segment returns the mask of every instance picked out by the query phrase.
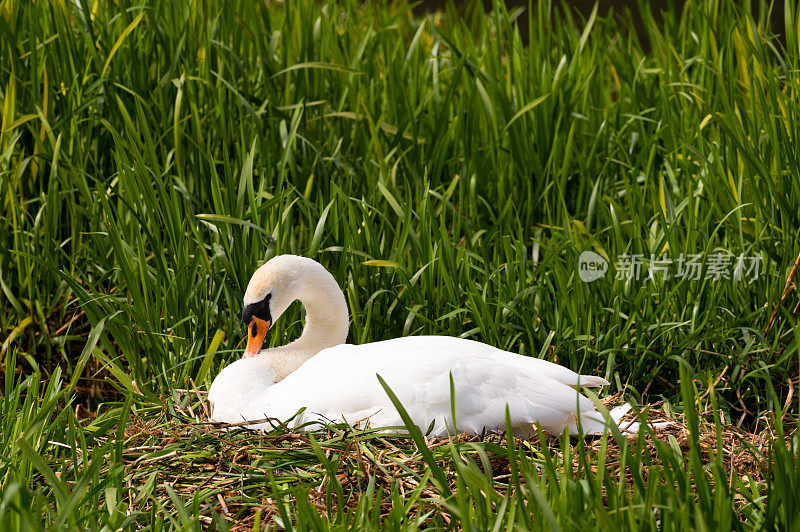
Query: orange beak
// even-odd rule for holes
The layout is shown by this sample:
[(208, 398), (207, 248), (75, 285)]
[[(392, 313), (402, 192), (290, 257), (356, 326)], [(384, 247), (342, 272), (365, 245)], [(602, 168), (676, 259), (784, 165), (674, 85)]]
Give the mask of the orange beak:
[(267, 332), (271, 324), (269, 321), (266, 321), (256, 317), (253, 317), (248, 327), (248, 340), (244, 355), (245, 358), (254, 357), (260, 352)]

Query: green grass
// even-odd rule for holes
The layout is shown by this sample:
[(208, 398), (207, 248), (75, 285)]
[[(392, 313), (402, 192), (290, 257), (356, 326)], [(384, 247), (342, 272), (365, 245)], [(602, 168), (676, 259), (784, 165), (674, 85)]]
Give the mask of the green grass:
[[(455, 529), (617, 527), (676, 529), (790, 528), (800, 519), (796, 384), (798, 371), (796, 291), (782, 298), (788, 272), (800, 251), (800, 40), (797, 3), (760, 5), (758, 20), (724, 0), (691, 1), (656, 18), (644, 1), (640, 9), (647, 46), (613, 17), (582, 16), (546, 0), (524, 11), (464, 9), (416, 18), (405, 3), (310, 2), (84, 3), (0, 1), (0, 357), (3, 373), (0, 527), (217, 527), (320, 526), (414, 528), (422, 523)], [(207, 428), (199, 395), (179, 390), (206, 389), (221, 367), (240, 356), (245, 330), (238, 317), (247, 280), (257, 266), (280, 252), (319, 259), (339, 280), (351, 309), (351, 343), (415, 334), (459, 335), (605, 377), (633, 403), (663, 402), (662, 410), (685, 421), (685, 439), (574, 441), (439, 442), (425, 463), (427, 443), (335, 428), (319, 435), (222, 433)], [(589, 248), (613, 261), (621, 254), (729, 254), (761, 257), (763, 273), (756, 281), (604, 279), (587, 285), (578, 278), (577, 255)], [(732, 424), (767, 438), (734, 463), (718, 452)], [(293, 306), (269, 336), (273, 345), (287, 342), (302, 330), (301, 310)], [(769, 33), (769, 8), (786, 12), (783, 39)], [(515, 22), (528, 18), (530, 39), (524, 44)], [(615, 448), (614, 467), (606, 462), (606, 444)], [(391, 479), (403, 472), (410, 485)]]

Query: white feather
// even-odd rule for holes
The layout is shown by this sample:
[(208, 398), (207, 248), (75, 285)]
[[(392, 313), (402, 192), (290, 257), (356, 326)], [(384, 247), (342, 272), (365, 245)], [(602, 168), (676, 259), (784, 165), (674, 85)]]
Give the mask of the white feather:
[[(451, 337), (421, 336), (401, 338), (361, 345), (344, 344), (323, 350), (279, 382), (272, 384), (272, 373), (259, 359), (242, 359), (226, 367), (213, 383), (209, 397), (213, 405), (212, 420), (231, 423), (270, 418), (285, 421), (305, 407), (305, 412), (291, 420), (290, 426), (306, 425), (310, 430), (330, 422), (358, 423), (374, 427), (403, 426), (402, 418), (375, 375), (380, 375), (396, 395), (414, 423), (424, 432), (434, 422), (433, 435), (444, 435), (455, 430), (470, 433), (505, 429), (506, 405), (515, 433), (530, 433), (536, 429), (531, 425), (538, 423), (549, 433), (560, 434), (566, 426), (570, 434), (578, 434), (578, 417), (585, 434), (603, 433), (605, 421), (589, 399), (575, 390), (575, 386), (599, 386), (608, 384), (603, 378), (580, 375), (556, 364), (503, 351), (482, 343)], [(450, 377), (452, 373), (456, 400), (456, 425), (452, 421), (450, 398)], [(251, 423), (250, 428), (268, 429), (274, 422)]]

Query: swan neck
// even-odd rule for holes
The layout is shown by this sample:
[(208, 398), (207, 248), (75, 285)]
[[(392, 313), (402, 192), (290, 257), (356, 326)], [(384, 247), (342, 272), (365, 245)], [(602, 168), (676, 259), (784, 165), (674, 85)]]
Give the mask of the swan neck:
[(349, 319), (343, 294), (336, 287), (341, 301), (328, 300), (335, 304), (326, 304), (318, 298), (304, 298), (300, 300), (306, 311), (306, 323), (300, 337), (289, 345), (294, 346), (300, 351), (305, 351), (309, 357), (326, 348), (345, 343), (347, 338)]
[(325, 274), (314, 279), (298, 298), (306, 312), (306, 322), (301, 336), (292, 342), (283, 346), (267, 350), (272, 368), (276, 374), (276, 382), (283, 379), (310, 358), (324, 349), (345, 343), (347, 338), (349, 323), (349, 317), (345, 297), (335, 280), (328, 272), (323, 270)]

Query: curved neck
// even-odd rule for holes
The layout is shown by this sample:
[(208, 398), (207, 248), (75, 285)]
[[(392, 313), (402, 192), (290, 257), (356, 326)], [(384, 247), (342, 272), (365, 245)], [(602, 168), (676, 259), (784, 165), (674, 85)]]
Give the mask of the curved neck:
[(289, 344), (261, 351), (260, 355), (265, 356), (275, 375), (275, 382), (280, 381), (321, 350), (341, 344), (346, 342), (349, 325), (348, 309), (344, 295), (333, 277), (326, 271), (324, 276), (315, 276), (301, 293), (298, 298), (305, 308), (306, 314), (306, 322), (301, 336)]

